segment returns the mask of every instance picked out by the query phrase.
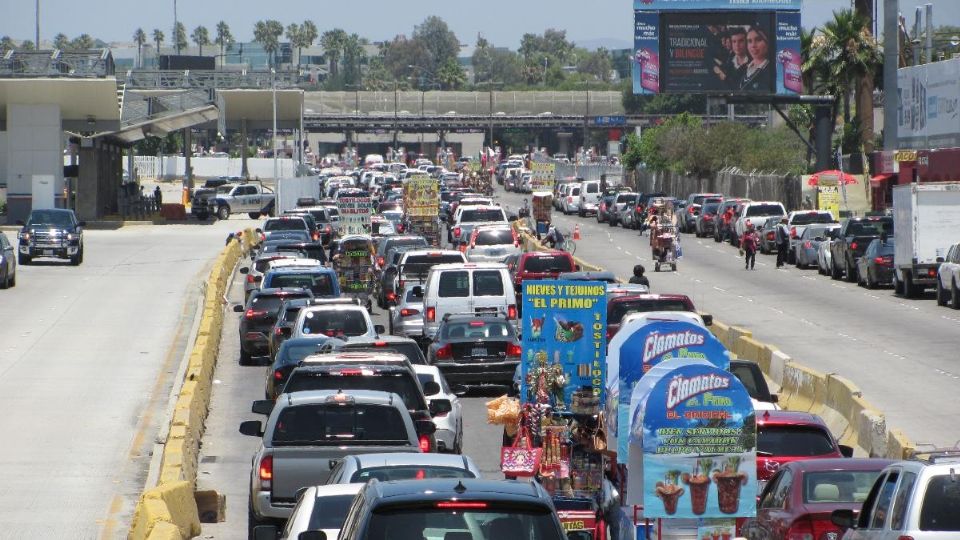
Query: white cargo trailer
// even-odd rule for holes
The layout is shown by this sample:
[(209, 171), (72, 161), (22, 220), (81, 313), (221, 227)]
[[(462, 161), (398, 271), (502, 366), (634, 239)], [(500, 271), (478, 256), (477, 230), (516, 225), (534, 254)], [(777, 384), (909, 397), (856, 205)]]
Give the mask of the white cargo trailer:
[(948, 248), (960, 238), (960, 182), (944, 183), (907, 184), (893, 187), (894, 237), (894, 284), (897, 293), (909, 297), (914, 297), (927, 287), (935, 287), (938, 267)]

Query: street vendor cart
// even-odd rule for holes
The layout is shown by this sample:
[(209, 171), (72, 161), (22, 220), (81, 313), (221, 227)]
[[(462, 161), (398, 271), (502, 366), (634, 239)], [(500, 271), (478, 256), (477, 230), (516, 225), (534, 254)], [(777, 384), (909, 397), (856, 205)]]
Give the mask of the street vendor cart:
[(367, 235), (349, 235), (340, 239), (333, 253), (332, 260), (333, 266), (339, 277), (341, 291), (344, 296), (353, 297), (362, 305), (371, 308), (371, 296), (374, 284), (374, 264), (375, 250), (372, 238)]
[(552, 202), (553, 196), (552, 192), (544, 191), (532, 192), (532, 210), (538, 236), (546, 234), (549, 230), (552, 220)]
[(677, 267), (676, 252), (676, 247), (678, 231), (675, 225), (672, 205), (668, 202), (661, 198), (655, 198), (650, 201), (651, 214), (648, 220), (650, 232), (651, 257), (655, 262), (655, 271), (659, 272), (662, 266), (670, 266), (672, 271), (676, 271)]

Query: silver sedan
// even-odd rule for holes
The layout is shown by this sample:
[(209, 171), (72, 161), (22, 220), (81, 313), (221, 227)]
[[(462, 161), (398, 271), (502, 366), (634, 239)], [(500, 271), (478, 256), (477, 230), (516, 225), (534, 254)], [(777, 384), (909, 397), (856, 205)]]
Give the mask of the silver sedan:
[(799, 268), (805, 268), (811, 266), (817, 266), (819, 269), (819, 257), (820, 245), (827, 241), (839, 228), (839, 224), (835, 225), (811, 225), (806, 227), (796, 243), (796, 266)]
[(411, 282), (404, 285), (403, 289), (397, 293), (398, 302), (396, 306), (391, 306), (389, 310), (389, 334), (394, 335), (408, 337), (415, 339), (423, 335), (423, 296), (414, 294), (414, 288), (422, 284), (418, 282)]

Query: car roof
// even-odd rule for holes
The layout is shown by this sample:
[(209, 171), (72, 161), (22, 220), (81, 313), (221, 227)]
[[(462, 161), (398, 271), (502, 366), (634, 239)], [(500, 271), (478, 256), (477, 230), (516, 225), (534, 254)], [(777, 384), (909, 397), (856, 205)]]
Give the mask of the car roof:
[(822, 418), (817, 415), (811, 413), (799, 411), (771, 410), (767, 410), (757, 416), (757, 425), (814, 425), (829, 430)]
[(615, 302), (626, 302), (634, 300), (690, 300), (688, 296), (681, 294), (667, 294), (645, 293), (641, 293), (639, 294), (632, 294), (614, 297), (608, 300), (608, 304)]
[(320, 498), (331, 496), (350, 495), (355, 495), (364, 487), (365, 483), (346, 483), (344, 484), (331, 484), (311, 486), (305, 496), (308, 495)]
[[(325, 403), (327, 399), (342, 392), (338, 390), (306, 390), (283, 394), (277, 398), (276, 403), (288, 406), (292, 406), (321, 403)], [(395, 403), (402, 405), (402, 400), (396, 393), (371, 390), (351, 390), (343, 393), (354, 398), (355, 403), (361, 403), (385, 405), (391, 405)]]
[(392, 335), (385, 335), (377, 337), (367, 337), (363, 336), (352, 338), (343, 345), (350, 348), (362, 346), (367, 346), (381, 342), (386, 344), (401, 343), (412, 343), (416, 344), (416, 341), (407, 337)]
[(315, 344), (319, 346), (323, 345), (330, 338), (326, 336), (314, 336), (310, 337), (293, 337), (286, 339), (281, 343), (280, 347), (289, 346), (302, 345)]
[(351, 363), (374, 362), (392, 362), (401, 363), (408, 362), (407, 357), (400, 353), (392, 351), (375, 352), (365, 351), (351, 351), (338, 351), (308, 356), (302, 361), (306, 362), (310, 361), (317, 362), (321, 361), (325, 363)]
[(459, 270), (464, 269), (468, 270), (481, 269), (507, 269), (506, 265), (502, 263), (483, 262), (469, 263), (452, 263), (438, 264), (431, 267), (430, 271)]
[(324, 266), (320, 263), (315, 265), (307, 265), (287, 267), (282, 266), (269, 269), (267, 273), (276, 274), (290, 274), (313, 273), (335, 274), (336, 272), (332, 268)]
[(609, 271), (581, 271), (577, 272), (568, 272), (560, 273), (557, 279), (589, 281), (595, 280), (607, 282), (611, 284), (616, 284), (617, 280), (615, 274)]
[(251, 291), (251, 296), (285, 296), (293, 294), (306, 293), (311, 292), (307, 289), (299, 287), (279, 287), (277, 288), (262, 288)]
[(344, 460), (353, 458), (359, 469), (382, 466), (392, 466), (417, 465), (454, 467), (466, 470), (471, 470), (471, 459), (465, 455), (453, 454), (429, 453), (397, 452), (385, 452), (345, 456)]
[(528, 482), (475, 479), (426, 479), (383, 482), (371, 480), (365, 488), (367, 492), (373, 492), (378, 500), (386, 505), (405, 504), (421, 504), (454, 499), (461, 500), (480, 500), (524, 503), (543, 507), (552, 508), (552, 503), (544, 490), (532, 480)]
[(851, 471), (869, 471), (874, 470), (879, 471), (887, 466), (896, 462), (896, 460), (877, 458), (843, 458), (834, 458), (799, 460), (783, 465), (805, 472), (819, 472), (834, 471), (838, 472)]

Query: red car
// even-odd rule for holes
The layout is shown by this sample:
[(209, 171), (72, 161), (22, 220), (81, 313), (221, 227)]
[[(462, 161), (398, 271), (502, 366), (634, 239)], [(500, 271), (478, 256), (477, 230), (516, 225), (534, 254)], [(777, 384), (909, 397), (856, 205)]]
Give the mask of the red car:
[(883, 459), (851, 458), (847, 459), (820, 459), (793, 461), (782, 466), (772, 478), (760, 494), (756, 518), (749, 519), (743, 524), (740, 534), (750, 540), (781, 540), (804, 539), (823, 540), (842, 537), (844, 530), (831, 522), (831, 511), (842, 509), (858, 511), (883, 468), (894, 461)]
[(853, 452), (851, 447), (839, 445), (827, 426), (819, 416), (804, 412), (777, 410), (767, 410), (757, 416), (757, 476), (759, 481), (758, 492), (762, 491), (764, 486), (776, 473), (782, 465), (795, 461), (817, 459), (851, 457)]
[(517, 262), (513, 273), (515, 290), (517, 295), (517, 304), (521, 305), (522, 291), (522, 281), (529, 280), (558, 279), (559, 274), (577, 271), (579, 269), (570, 253), (564, 251), (557, 250), (548, 252), (540, 251), (522, 253)]
[(636, 294), (610, 298), (607, 303), (607, 337), (608, 341), (613, 338), (619, 330), (621, 321), (626, 314), (634, 312), (665, 311), (687, 311), (696, 312), (693, 302), (686, 295), (676, 294)]

